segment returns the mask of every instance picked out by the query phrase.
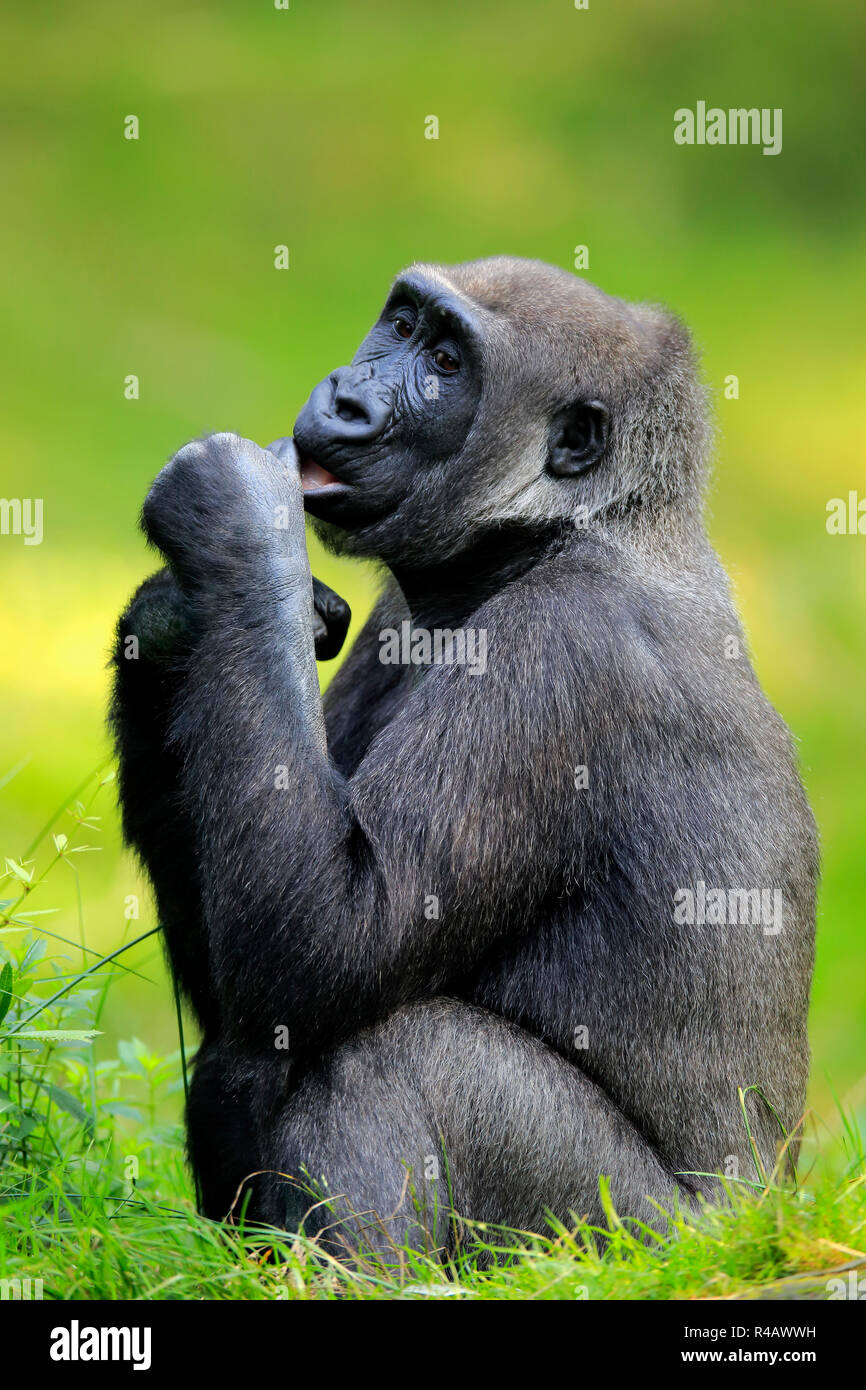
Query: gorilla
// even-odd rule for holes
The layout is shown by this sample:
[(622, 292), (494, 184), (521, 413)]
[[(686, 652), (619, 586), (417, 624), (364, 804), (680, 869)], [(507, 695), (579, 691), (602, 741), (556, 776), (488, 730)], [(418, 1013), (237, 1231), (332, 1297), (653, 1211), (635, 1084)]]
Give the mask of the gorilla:
[[(793, 1161), (808, 1072), (807, 1025), (818, 865), (816, 834), (787, 729), (758, 685), (725, 577), (701, 520), (711, 430), (687, 330), (663, 309), (619, 301), (571, 274), (539, 262), (500, 257), (453, 266), (415, 265), (399, 276), (357, 355), (315, 387), (291, 434), (267, 449), (229, 432), (187, 443), (159, 473), (143, 505), (142, 527), (166, 566), (140, 588), (118, 625), (113, 710), (124, 832), (151, 875), (172, 969), (202, 1028), (187, 1114), (189, 1152), (206, 1215), (224, 1219), (242, 1193), (252, 1219), (385, 1252), (406, 1243), (449, 1254), (461, 1219), (541, 1232), (549, 1218), (605, 1221), (606, 1187), (619, 1217), (657, 1224), (663, 1210), (725, 1196), (718, 1175), (761, 1182)], [(385, 588), (322, 700), (315, 661), (336, 654), (348, 629), (348, 606), (309, 573), (304, 514), (328, 547), (382, 564)], [(484, 636), (484, 663), (464, 659), (470, 635)]]

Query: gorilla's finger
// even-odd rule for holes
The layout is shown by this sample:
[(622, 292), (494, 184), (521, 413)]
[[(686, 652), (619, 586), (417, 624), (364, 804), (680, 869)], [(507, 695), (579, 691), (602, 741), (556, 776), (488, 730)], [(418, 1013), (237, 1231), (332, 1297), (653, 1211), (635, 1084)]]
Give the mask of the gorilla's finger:
[(342, 648), (348, 629), (351, 617), (350, 607), (340, 596), (321, 581), (313, 576), (314, 621), (313, 625), (316, 659), (321, 660), (330, 660), (337, 656)]

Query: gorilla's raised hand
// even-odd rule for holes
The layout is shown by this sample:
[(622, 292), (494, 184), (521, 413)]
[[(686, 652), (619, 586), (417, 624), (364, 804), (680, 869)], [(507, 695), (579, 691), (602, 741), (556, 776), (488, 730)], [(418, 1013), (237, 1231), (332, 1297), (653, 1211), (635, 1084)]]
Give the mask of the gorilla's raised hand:
[[(127, 616), (132, 625), (125, 629), (139, 636), (143, 655), (170, 663), (190, 648), (195, 613), (206, 593), (211, 600), (242, 592), (252, 583), (280, 587), (309, 582), (304, 530), (303, 503), (293, 442), (288, 438), (278, 440), (266, 450), (234, 434), (218, 434), (186, 444), (159, 473), (142, 508), (142, 527), (150, 542), (164, 554), (171, 568), (147, 580), (135, 596)], [(342, 649), (351, 617), (350, 606), (325, 584), (312, 577), (312, 634), (317, 660), (332, 660)]]
[(142, 507), (141, 525), (149, 541), (166, 556), (184, 590), (199, 601), (218, 596), (222, 603), (229, 597), (244, 598), (251, 584), (280, 583), (293, 589), (310, 582), (306, 553), (302, 489), (297, 469), (289, 460), (233, 433), (219, 433), (187, 443), (159, 472)]

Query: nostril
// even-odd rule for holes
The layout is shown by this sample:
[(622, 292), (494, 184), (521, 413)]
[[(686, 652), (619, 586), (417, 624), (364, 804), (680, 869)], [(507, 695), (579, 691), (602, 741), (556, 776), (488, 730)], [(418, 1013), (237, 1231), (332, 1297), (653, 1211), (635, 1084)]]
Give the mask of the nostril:
[(351, 397), (342, 395), (338, 391), (335, 401), (335, 410), (338, 417), (345, 422), (369, 421), (369, 414), (364, 407), (358, 400)]
[(349, 374), (338, 371), (330, 376), (334, 388), (333, 409), (338, 418), (347, 423), (369, 423), (369, 412), (365, 406), (362, 395), (357, 391), (357, 380), (348, 380)]

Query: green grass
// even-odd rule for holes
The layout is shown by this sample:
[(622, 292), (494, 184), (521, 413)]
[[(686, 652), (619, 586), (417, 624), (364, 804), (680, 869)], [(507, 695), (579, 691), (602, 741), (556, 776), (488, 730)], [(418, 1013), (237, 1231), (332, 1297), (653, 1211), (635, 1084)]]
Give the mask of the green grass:
[(47, 1299), (488, 1299), (710, 1299), (766, 1296), (827, 1298), (836, 1289), (847, 1290), (848, 1268), (866, 1264), (866, 1156), (855, 1118), (845, 1116), (834, 1131), (807, 1121), (799, 1186), (782, 1185), (775, 1174), (729, 1186), (730, 1205), (691, 1214), (661, 1212), (655, 1230), (620, 1220), (606, 1196), (604, 1228), (579, 1221), (541, 1233), (517, 1233), (458, 1222), (458, 1255), (444, 1264), (434, 1254), (395, 1248), (386, 1261), (362, 1249), (339, 1261), (306, 1238), (244, 1225), (241, 1213), (233, 1224), (219, 1225), (197, 1215), (177, 1107), (184, 1088), (184, 1042), (167, 1056), (153, 1053), (137, 1039), (119, 1041), (109, 1055), (99, 1056), (100, 1025), (109, 995), (124, 974), (141, 974), (156, 929), (140, 923), (107, 954), (91, 949), (87, 941), (82, 893), (72, 922), (52, 912), (46, 887), (62, 866), (75, 868), (99, 828), (98, 806), (113, 775), (98, 773), (81, 788), (67, 811), (49, 822), (31, 856), (6, 862), (0, 908), (0, 1280), (39, 1281)]
[[(107, 1161), (74, 1159), (42, 1176), (24, 1179), (25, 1192), (5, 1205), (0, 1243), (0, 1278), (42, 1278), (45, 1299), (406, 1299), (569, 1300), (580, 1299), (667, 1300), (809, 1296), (827, 1299), (834, 1290), (827, 1281), (845, 1277), (849, 1267), (866, 1263), (866, 1179), (861, 1176), (834, 1180), (826, 1176), (799, 1193), (769, 1188), (763, 1196), (735, 1195), (731, 1209), (709, 1211), (696, 1220), (678, 1220), (669, 1239), (650, 1244), (614, 1221), (603, 1254), (598, 1252), (598, 1231), (581, 1224), (544, 1237), (524, 1238), (522, 1250), (491, 1269), (479, 1269), (471, 1255), (445, 1266), (429, 1256), (395, 1251), (391, 1269), (363, 1256), (349, 1265), (327, 1257), (309, 1240), (215, 1225), (194, 1214), (178, 1144), (161, 1146), (155, 1178), (160, 1198), (135, 1191), (123, 1196)], [(474, 1231), (478, 1248), (486, 1254), (510, 1249), (508, 1232)]]

